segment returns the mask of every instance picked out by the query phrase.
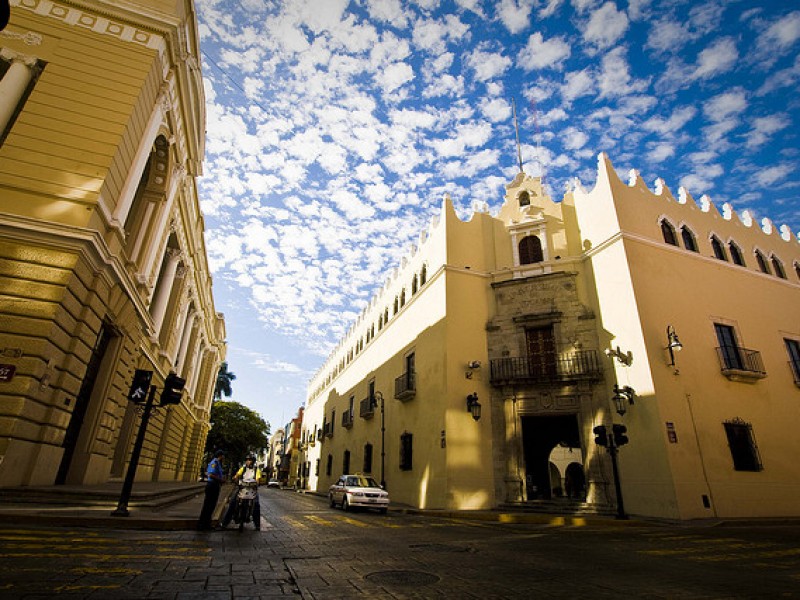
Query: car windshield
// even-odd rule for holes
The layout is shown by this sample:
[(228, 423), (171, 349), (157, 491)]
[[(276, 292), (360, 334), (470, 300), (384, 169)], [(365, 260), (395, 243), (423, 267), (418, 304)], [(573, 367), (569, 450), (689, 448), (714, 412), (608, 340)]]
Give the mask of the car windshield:
[(346, 486), (353, 487), (380, 487), (374, 479), (370, 477), (356, 476), (346, 477)]

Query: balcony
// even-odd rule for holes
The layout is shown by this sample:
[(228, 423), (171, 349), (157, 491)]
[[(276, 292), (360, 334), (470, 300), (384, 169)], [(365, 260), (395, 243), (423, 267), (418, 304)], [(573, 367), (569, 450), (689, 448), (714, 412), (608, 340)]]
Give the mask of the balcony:
[(347, 428), (352, 428), (354, 419), (352, 412), (348, 410), (343, 413), (341, 423), (342, 427)]
[(405, 373), (395, 379), (395, 387), (394, 398), (403, 401), (408, 400), (414, 397), (416, 393), (415, 375), (414, 371), (409, 373)]
[(327, 422), (325, 423), (324, 424), (324, 436), (327, 437), (332, 437), (333, 435), (333, 430), (334, 426), (333, 422)]
[(359, 408), (359, 415), (361, 418), (370, 419), (374, 414), (375, 402), (370, 398), (368, 397), (360, 401)]
[(722, 346), (716, 348), (721, 368), (721, 373), (733, 381), (738, 381), (752, 383), (767, 376), (764, 368), (760, 352), (736, 346)]
[(508, 357), (490, 360), (490, 380), (493, 385), (524, 384), (528, 385), (547, 384), (567, 384), (574, 381), (599, 381), (602, 377), (602, 368), (596, 351), (592, 350), (574, 352), (568, 356), (554, 357), (549, 360), (544, 360), (540, 357)]

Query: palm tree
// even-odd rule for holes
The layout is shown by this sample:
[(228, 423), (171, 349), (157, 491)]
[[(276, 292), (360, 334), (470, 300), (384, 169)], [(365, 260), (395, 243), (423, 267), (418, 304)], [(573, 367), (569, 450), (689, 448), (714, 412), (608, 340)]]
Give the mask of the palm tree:
[(221, 399), (223, 395), (229, 398), (232, 394), (231, 382), (236, 379), (236, 375), (232, 372), (228, 371), (228, 362), (222, 362), (219, 369), (214, 391), (214, 399), (217, 400)]

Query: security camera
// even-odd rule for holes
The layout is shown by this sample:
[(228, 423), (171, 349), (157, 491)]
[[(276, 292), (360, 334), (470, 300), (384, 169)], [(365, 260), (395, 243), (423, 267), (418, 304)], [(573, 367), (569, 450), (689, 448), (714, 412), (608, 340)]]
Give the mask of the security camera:
[(472, 361), (468, 363), (468, 367), (471, 369), (476, 369), (481, 367), (481, 362), (479, 361)]

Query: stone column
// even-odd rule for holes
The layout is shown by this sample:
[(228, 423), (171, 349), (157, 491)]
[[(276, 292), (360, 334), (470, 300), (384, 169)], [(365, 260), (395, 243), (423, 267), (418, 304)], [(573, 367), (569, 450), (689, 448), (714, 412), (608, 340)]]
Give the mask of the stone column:
[(192, 306), (188, 310), (181, 337), (179, 350), (176, 362), (176, 372), (180, 374), (183, 372), (184, 362), (185, 361), (192, 330), (196, 316), (196, 312)]
[(19, 54), (4, 48), (0, 53), (1, 57), (12, 63), (0, 81), (0, 132), (5, 131), (33, 77), (33, 68), (36, 63), (36, 58)]
[(178, 265), (181, 259), (182, 255), (179, 249), (172, 248), (168, 248), (165, 254), (166, 263), (163, 275), (159, 281), (153, 301), (151, 305), (151, 315), (153, 319), (156, 332), (160, 331), (166, 312), (169, 300), (176, 276)]

